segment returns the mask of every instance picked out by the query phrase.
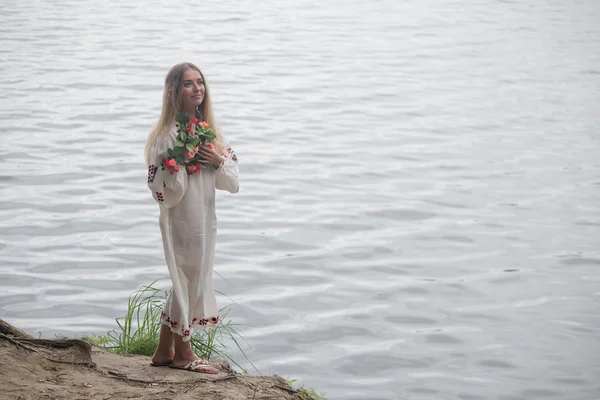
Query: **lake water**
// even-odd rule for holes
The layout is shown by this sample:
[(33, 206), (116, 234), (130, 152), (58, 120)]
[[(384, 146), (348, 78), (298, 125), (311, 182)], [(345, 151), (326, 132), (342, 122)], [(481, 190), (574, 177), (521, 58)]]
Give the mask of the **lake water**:
[(158, 117), (164, 76), (172, 64), (190, 60), (202, 68), (212, 92), (217, 117), (240, 159), (242, 189), (238, 195), (218, 193), (219, 232), (215, 281), (221, 307), (236, 302), (229, 315), (248, 342), (247, 355), (262, 374), (278, 374), (326, 393), (330, 399), (527, 399), (600, 399), (600, 0), (418, 0), (261, 2), (257, 1), (184, 3), (164, 1), (4, 1), (0, 12), (1, 143), (0, 148), (0, 318), (42, 337), (106, 333), (124, 313), (129, 293), (157, 279), (159, 288), (169, 288), (157, 219), (159, 212), (148, 191), (142, 153), (147, 134)]

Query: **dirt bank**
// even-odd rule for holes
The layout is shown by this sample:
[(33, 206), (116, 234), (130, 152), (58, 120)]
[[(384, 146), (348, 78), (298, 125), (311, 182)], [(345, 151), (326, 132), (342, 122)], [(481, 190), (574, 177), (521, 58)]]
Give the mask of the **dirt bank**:
[(244, 376), (233, 371), (225, 361), (218, 361), (213, 364), (221, 373), (214, 375), (202, 374), (162, 367), (153, 367), (149, 365), (150, 357), (133, 355), (117, 355), (79, 340), (50, 340), (36, 339), (0, 320), (0, 387), (0, 400), (55, 400), (162, 399), (193, 400), (301, 399), (299, 392), (290, 390), (284, 380), (277, 376)]

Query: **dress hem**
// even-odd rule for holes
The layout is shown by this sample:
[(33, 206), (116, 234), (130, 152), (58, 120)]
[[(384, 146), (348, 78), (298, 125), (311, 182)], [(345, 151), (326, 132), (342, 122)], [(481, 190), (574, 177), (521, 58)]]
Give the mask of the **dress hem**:
[(174, 323), (167, 318), (161, 316), (161, 324), (170, 327), (170, 331), (182, 337), (183, 341), (186, 342), (190, 341), (191, 337), (191, 329), (201, 329), (214, 328), (218, 326), (220, 321), (219, 315), (208, 320), (207, 319), (201, 320), (193, 319), (201, 322), (191, 323), (193, 324), (188, 325), (188, 329), (184, 330), (180, 325), (179, 327), (177, 323)]

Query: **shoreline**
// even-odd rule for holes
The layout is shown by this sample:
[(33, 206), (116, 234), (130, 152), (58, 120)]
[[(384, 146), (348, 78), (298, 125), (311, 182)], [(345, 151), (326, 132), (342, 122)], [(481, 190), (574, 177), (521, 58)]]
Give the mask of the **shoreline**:
[(173, 398), (188, 400), (196, 399), (211, 400), (273, 399), (306, 400), (314, 399), (307, 392), (290, 388), (287, 382), (279, 376), (249, 376), (235, 372), (225, 360), (210, 360), (219, 371), (218, 375), (206, 374), (150, 365), (150, 356), (117, 354), (79, 339), (37, 339), (0, 319), (0, 399), (30, 400), (37, 399), (67, 400), (80, 399), (146, 399), (153, 400)]

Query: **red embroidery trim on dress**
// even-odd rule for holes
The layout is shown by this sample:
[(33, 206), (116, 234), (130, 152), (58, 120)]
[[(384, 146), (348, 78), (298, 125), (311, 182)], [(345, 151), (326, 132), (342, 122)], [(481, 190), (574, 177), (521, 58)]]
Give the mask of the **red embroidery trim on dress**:
[(155, 165), (151, 165), (149, 166), (148, 175), (148, 184), (153, 183), (155, 176), (157, 172), (157, 168)]
[(162, 193), (158, 192), (155, 192), (157, 196), (157, 200), (162, 203), (163, 201), (164, 203), (164, 198)]
[(187, 329), (184, 330), (177, 321), (171, 321), (169, 317), (167, 316), (165, 312), (161, 312), (161, 319), (167, 322), (170, 326), (172, 330), (184, 337), (189, 337), (191, 333), (191, 329), (192, 325), (200, 325), (204, 326), (209, 325), (217, 325), (221, 317), (217, 315), (216, 317), (200, 319), (198, 318), (192, 318), (192, 324), (189, 324)]
[(233, 149), (231, 148), (227, 148), (227, 150), (230, 154), (233, 161), (237, 161), (238, 160), (236, 155)]

